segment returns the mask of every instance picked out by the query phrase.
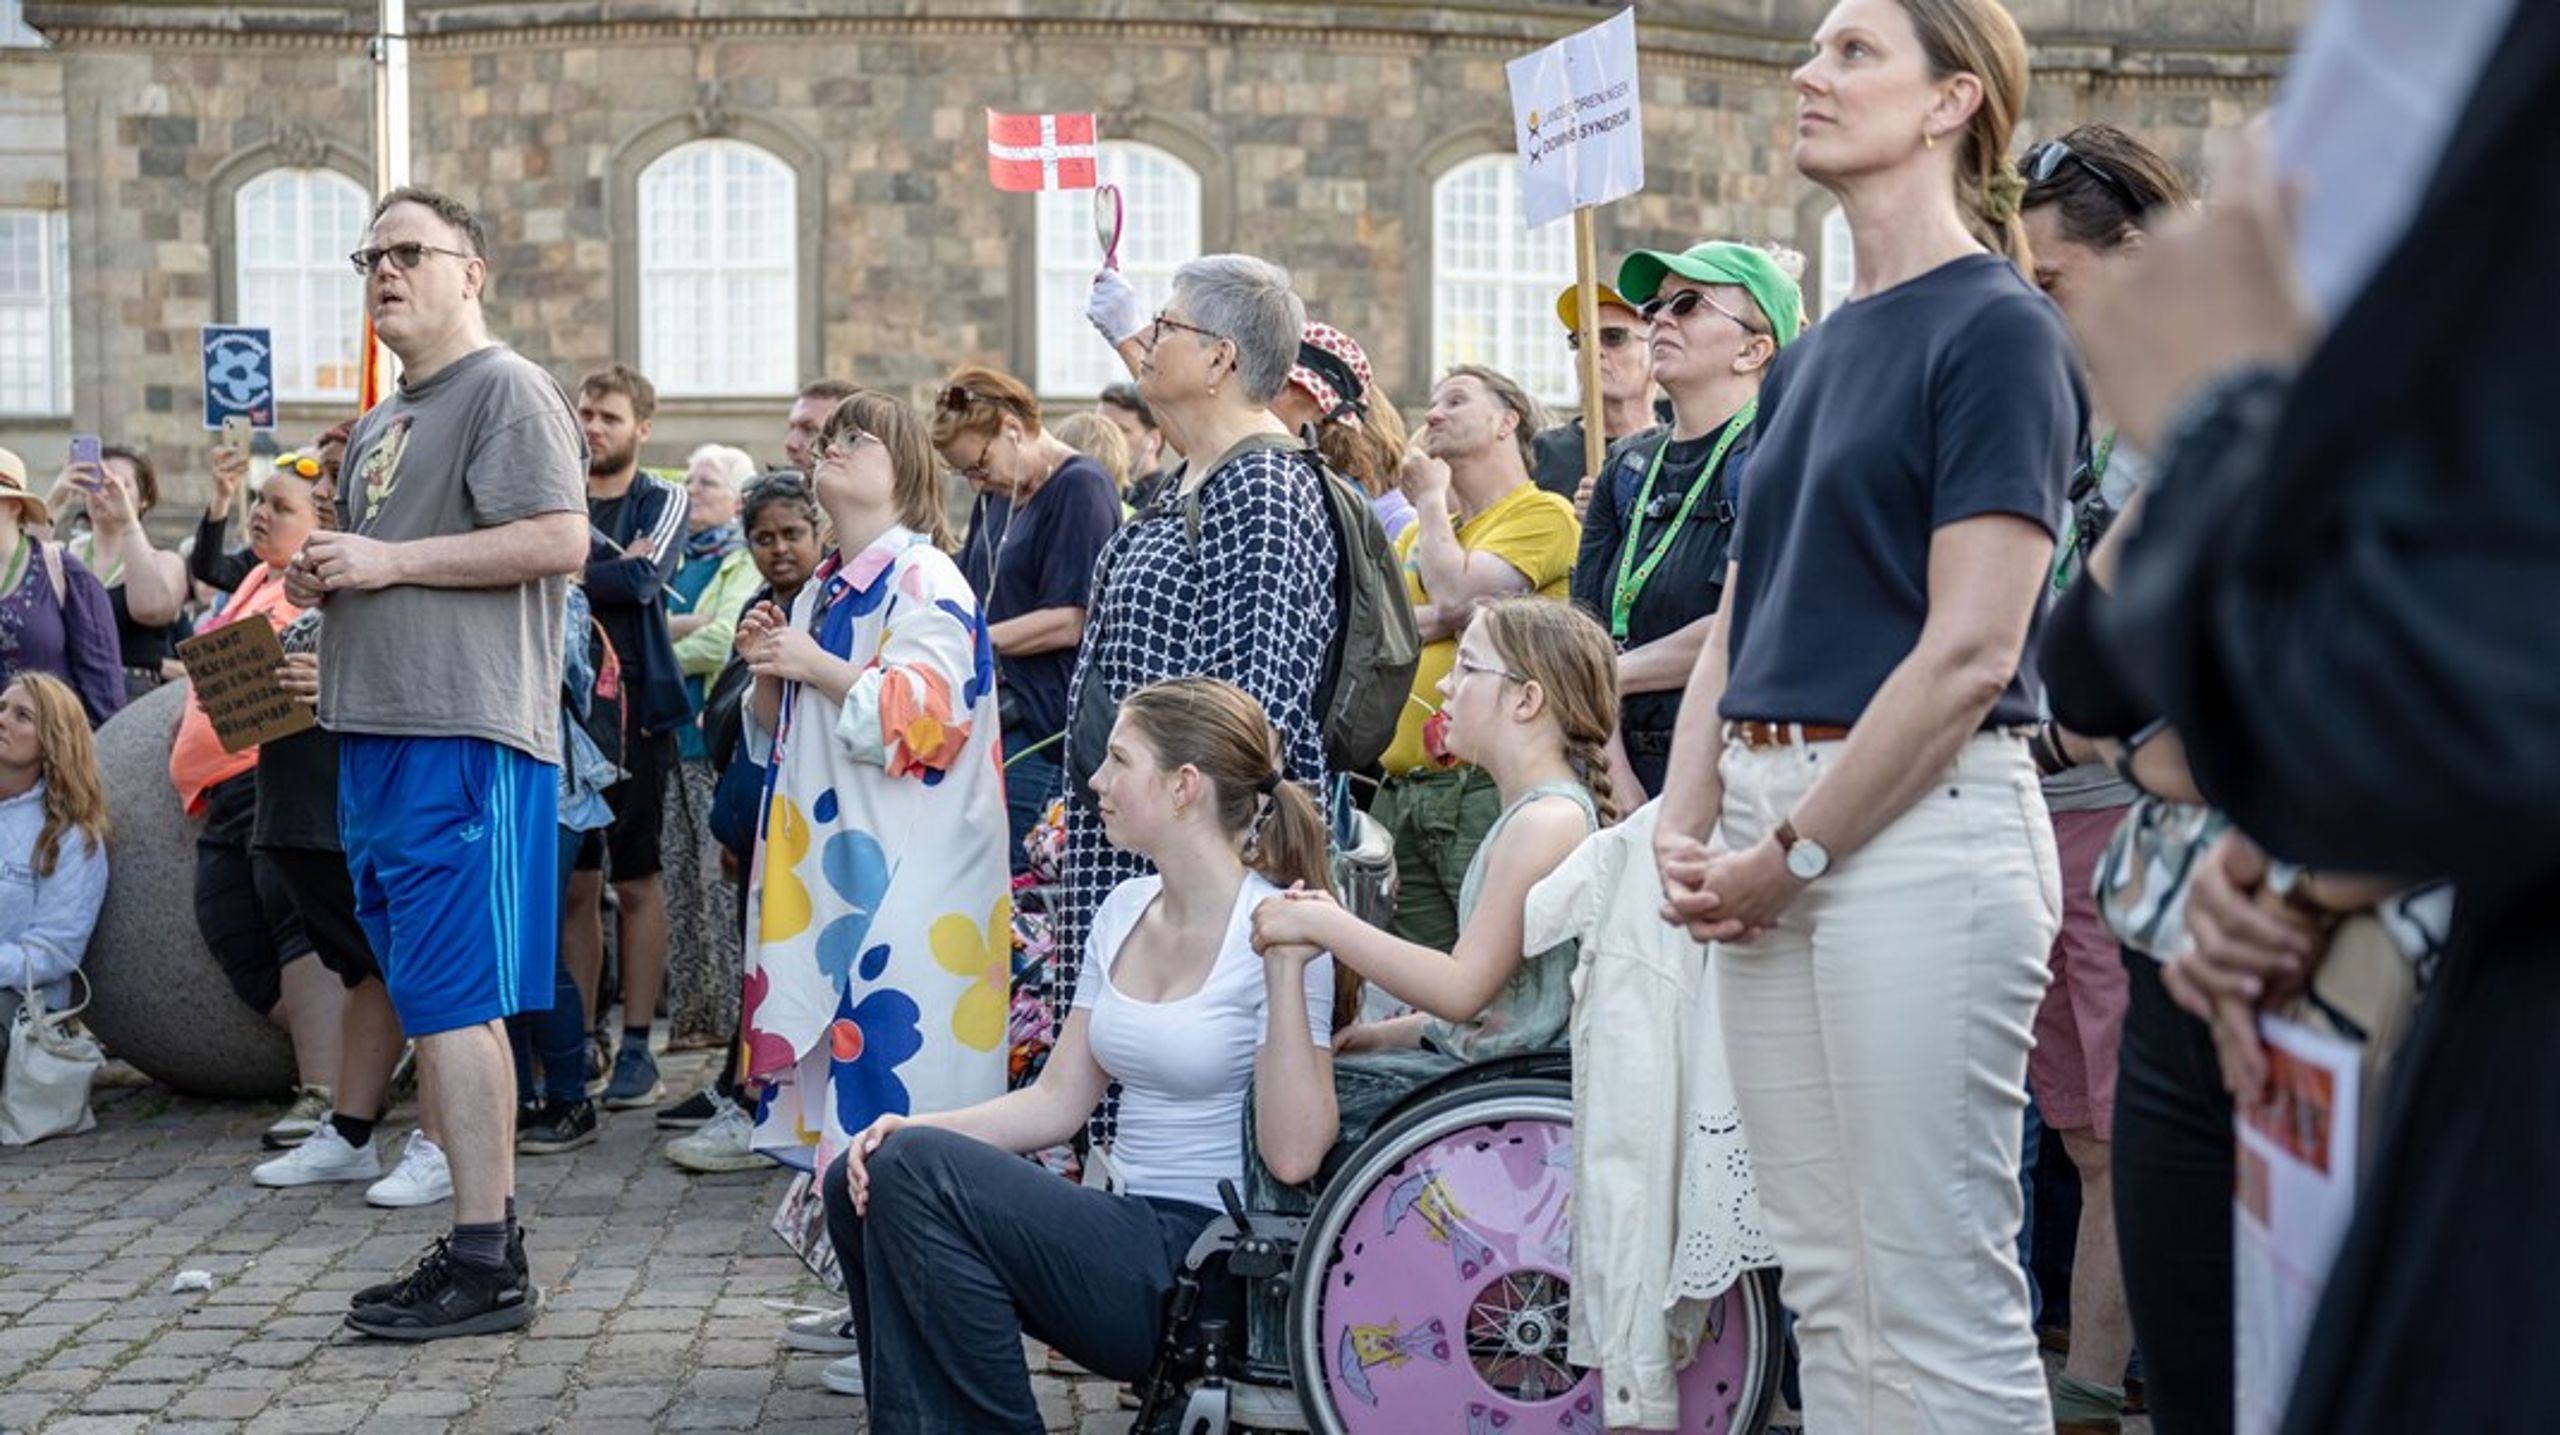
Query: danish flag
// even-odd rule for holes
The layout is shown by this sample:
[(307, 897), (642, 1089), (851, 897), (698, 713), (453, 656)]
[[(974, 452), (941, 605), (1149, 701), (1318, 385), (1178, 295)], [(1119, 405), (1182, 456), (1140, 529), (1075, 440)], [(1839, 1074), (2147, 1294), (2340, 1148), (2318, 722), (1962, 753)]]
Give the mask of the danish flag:
[(995, 188), (1004, 191), (1034, 191), (1052, 189), (1092, 189), (1098, 184), (1095, 117), (1090, 113), (1068, 114), (1010, 115), (987, 110), (989, 177)]

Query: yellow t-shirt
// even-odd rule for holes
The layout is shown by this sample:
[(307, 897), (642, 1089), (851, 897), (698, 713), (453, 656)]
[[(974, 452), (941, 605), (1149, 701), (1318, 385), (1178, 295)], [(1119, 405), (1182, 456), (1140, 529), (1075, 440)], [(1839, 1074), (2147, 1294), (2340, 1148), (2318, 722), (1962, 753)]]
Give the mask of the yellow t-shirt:
[[(1526, 482), (1458, 528), (1457, 541), (1468, 554), (1489, 553), (1520, 571), (1538, 596), (1565, 602), (1579, 547), (1580, 528), (1569, 501)], [(1440, 707), (1438, 683), (1453, 667), (1458, 639), (1449, 637), (1427, 643), (1421, 651), (1411, 697), (1400, 719), (1396, 736), (1381, 761), (1390, 777), (1433, 765), (1422, 738), (1424, 726)], [(1409, 526), (1396, 542), (1410, 598), (1417, 607), (1431, 601), (1413, 554), (1419, 535), (1419, 523)]]

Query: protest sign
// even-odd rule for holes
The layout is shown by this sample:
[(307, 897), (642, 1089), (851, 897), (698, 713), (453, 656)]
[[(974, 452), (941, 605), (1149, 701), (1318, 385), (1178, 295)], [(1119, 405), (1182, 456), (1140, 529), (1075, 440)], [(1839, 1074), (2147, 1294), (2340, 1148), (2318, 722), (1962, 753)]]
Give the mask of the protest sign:
[(218, 430), (227, 416), (244, 416), (255, 429), (271, 430), (276, 427), (276, 403), (271, 334), (267, 328), (231, 325), (201, 325), (204, 429)]
[(300, 732), (315, 725), (311, 708), (281, 688), (274, 675), (284, 659), (275, 629), (260, 616), (229, 623), (178, 644), (177, 652), (196, 694), (226, 752), (237, 753), (270, 740)]
[(2282, 1018), (2260, 1018), (2269, 1066), (2271, 1100), (2235, 1110), (2237, 1176), (2234, 1200), (2235, 1400), (2240, 1435), (2272, 1435), (2279, 1429), (2314, 1313), (2353, 1211), (2359, 1156), (2360, 1063), (2357, 1046)]
[(1597, 245), (1591, 207), (1640, 191), (1644, 183), (1641, 111), (1634, 13), (1632, 6), (1608, 20), (1506, 65), (1521, 159), (1523, 225), (1533, 229), (1571, 212), (1574, 217), (1577, 277), (1578, 361), (1584, 423), (1585, 477), (1598, 473), (1605, 443), (1599, 375)]
[(1507, 64), (1521, 163), (1524, 222), (1533, 229), (1573, 211), (1637, 193), (1645, 185), (1634, 10), (1630, 8), (1600, 24)]

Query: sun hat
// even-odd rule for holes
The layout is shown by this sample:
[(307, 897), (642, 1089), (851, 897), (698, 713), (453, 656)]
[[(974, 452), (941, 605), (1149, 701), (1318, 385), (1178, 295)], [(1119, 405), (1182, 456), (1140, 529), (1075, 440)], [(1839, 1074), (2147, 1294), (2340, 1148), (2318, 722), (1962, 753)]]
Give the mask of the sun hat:
[(24, 461), (13, 451), (0, 447), (0, 501), (15, 500), (33, 512), (32, 522), (40, 525), (52, 520), (47, 505), (30, 487)]
[(1311, 320), (1304, 325), (1298, 360), (1287, 381), (1313, 399), (1324, 422), (1365, 413), (1365, 397), (1372, 383), (1372, 368), (1361, 346), (1348, 335), (1331, 325)]

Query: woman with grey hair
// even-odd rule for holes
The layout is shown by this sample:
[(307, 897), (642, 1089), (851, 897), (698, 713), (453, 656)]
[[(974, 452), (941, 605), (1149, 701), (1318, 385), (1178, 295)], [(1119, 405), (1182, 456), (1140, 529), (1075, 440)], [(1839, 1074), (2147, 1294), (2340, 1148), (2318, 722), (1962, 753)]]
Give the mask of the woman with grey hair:
[[(677, 731), (680, 763), (665, 792), (661, 827), (669, 926), (668, 1004), (671, 1042), (682, 1046), (725, 1043), (737, 1028), (742, 934), (733, 891), (717, 870), (717, 849), (707, 838), (713, 775), (700, 724), (708, 683), (728, 657), (744, 602), (761, 582), (744, 543), (739, 520), (740, 495), (758, 472), (751, 456), (736, 447), (706, 443), (690, 453), (684, 477), (689, 510), (684, 554), (664, 593), (669, 627), (692, 714)], [(712, 1114), (709, 1101), (699, 1095), (663, 1113), (676, 1126), (698, 1125)]]
[(1132, 366), (1144, 398), (1164, 430), (1180, 437), (1187, 458), (1158, 502), (1123, 526), (1102, 550), (1069, 701), (1064, 888), (1055, 917), (1056, 952), (1067, 955), (1049, 992), (1054, 1020), (1063, 1022), (1089, 917), (1114, 886), (1152, 870), (1145, 859), (1107, 844), (1090, 786), (1121, 699), (1148, 683), (1180, 675), (1230, 681), (1258, 700), (1277, 730), (1279, 766), (1288, 779), (1321, 786), (1326, 774), (1317, 689), (1334, 627), (1337, 544), (1318, 468), (1269, 408), (1295, 363), (1306, 315), (1284, 268), (1247, 255), (1216, 255), (1182, 265), (1163, 309), (1142, 320), (1135, 294), (1114, 270), (1099, 275), (1089, 316)]

